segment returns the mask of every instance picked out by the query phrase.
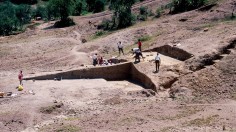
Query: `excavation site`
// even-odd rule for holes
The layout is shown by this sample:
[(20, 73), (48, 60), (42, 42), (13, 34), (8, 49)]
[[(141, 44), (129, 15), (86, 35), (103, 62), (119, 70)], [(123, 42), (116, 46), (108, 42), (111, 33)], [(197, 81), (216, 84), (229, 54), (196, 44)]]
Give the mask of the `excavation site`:
[[(114, 1), (97, 0), (93, 2), (87, 1), (75, 1), (69, 0), (64, 4), (65, 0), (31, 1), (17, 1), (12, 0), (0, 2), (0, 64), (0, 132), (7, 132), (236, 132), (236, 20), (236, 0), (208, 0), (193, 6), (190, 0), (188, 4), (181, 4), (182, 0), (156, 0), (122, 1), (118, 0)], [(58, 9), (66, 9), (62, 11)]]

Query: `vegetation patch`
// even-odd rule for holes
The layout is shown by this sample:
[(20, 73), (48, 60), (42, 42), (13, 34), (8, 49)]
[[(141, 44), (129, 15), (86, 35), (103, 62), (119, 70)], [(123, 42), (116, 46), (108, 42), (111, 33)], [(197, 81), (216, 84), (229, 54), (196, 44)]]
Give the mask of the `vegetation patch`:
[(160, 117), (162, 121), (163, 120), (175, 120), (190, 116), (195, 114), (200, 111), (202, 111), (202, 108), (196, 107), (185, 107), (185, 106), (182, 108), (180, 108), (184, 110), (180, 111), (181, 112), (173, 116), (162, 116)]
[(67, 27), (70, 26), (75, 25), (75, 24), (72, 19), (68, 18), (64, 19), (55, 23), (54, 26), (54, 27), (59, 28)]
[(171, 132), (175, 130), (177, 130), (172, 126), (168, 126), (170, 127), (166, 127), (160, 130), (160, 132)]
[(75, 125), (66, 123), (67, 124), (61, 123), (62, 125), (59, 126), (55, 124), (50, 125), (46, 126), (44, 126), (38, 131), (43, 132), (47, 131), (60, 132), (77, 132), (81, 131), (81, 128)]
[[(143, 42), (147, 41), (151, 39), (151, 36), (147, 35), (143, 36), (137, 39)], [(137, 43), (139, 41), (134, 42)]]
[(188, 122), (184, 123), (185, 124), (188, 126), (199, 126), (197, 127), (207, 126), (211, 125), (214, 121), (216, 121), (217, 118), (219, 118), (219, 115), (213, 115), (211, 116), (210, 116), (206, 118), (197, 118)]
[(235, 92), (231, 94), (233, 100), (236, 100), (236, 92)]
[(9, 35), (13, 33), (15, 31), (19, 31), (23, 29), (23, 25), (29, 23), (31, 19), (30, 16), (31, 7), (28, 5), (15, 5), (10, 2), (6, 1), (7, 2), (2, 2), (0, 5), (0, 35)]
[(77, 132), (81, 130), (79, 127), (72, 125), (64, 125), (66, 126), (62, 126), (56, 129), (55, 132)]
[(105, 31), (99, 30), (101, 31), (98, 31), (93, 35), (89, 38), (89, 41), (97, 39), (108, 35), (112, 33), (112, 31)]
[(174, 14), (187, 11), (193, 10), (198, 8), (204, 5), (209, 1), (206, 0), (173, 0), (172, 2), (173, 10), (170, 12)]
[(40, 108), (40, 112), (47, 114), (52, 114), (54, 112), (60, 112), (59, 107), (60, 109), (63, 105), (63, 103), (59, 103), (51, 106), (43, 107)]
[(64, 120), (69, 121), (73, 121), (80, 120), (80, 118), (76, 117), (69, 117)]

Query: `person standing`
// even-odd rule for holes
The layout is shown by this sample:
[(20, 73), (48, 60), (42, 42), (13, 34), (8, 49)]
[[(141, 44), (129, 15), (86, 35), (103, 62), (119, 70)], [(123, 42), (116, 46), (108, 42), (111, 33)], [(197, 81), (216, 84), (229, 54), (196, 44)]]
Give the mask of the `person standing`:
[(93, 64), (95, 67), (98, 63), (97, 53), (95, 53), (92, 58), (93, 58)]
[(23, 79), (23, 74), (22, 70), (21, 70), (18, 76), (19, 82), (20, 80), (20, 85), (24, 86), (23, 85), (22, 81)]
[(123, 47), (123, 45), (120, 40), (117, 45), (118, 45), (119, 54), (120, 56), (120, 52), (122, 52), (124, 56)]
[(104, 61), (102, 55), (99, 59), (99, 64), (100, 66), (103, 65)]
[(160, 65), (161, 61), (160, 55), (157, 51), (157, 54), (155, 58), (156, 72), (160, 71), (159, 70)]
[(141, 52), (142, 50), (141, 51), (142, 44), (140, 38), (139, 40), (138, 38), (138, 47)]

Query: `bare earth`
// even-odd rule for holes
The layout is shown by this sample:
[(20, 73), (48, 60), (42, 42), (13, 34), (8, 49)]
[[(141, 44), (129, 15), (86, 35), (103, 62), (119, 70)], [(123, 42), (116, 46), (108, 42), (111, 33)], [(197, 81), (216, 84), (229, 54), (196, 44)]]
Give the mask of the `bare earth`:
[[(26, 32), (16, 35), (0, 37), (0, 92), (12, 92), (14, 96), (5, 96), (0, 99), (0, 132), (33, 132), (37, 131), (48, 132), (74, 132), (81, 131), (90, 132), (94, 131), (103, 132), (119, 131), (144, 132), (218, 132), (225, 131), (232, 132), (236, 131), (236, 47), (236, 21), (228, 19), (236, 5), (236, 0), (217, 1), (217, 5), (203, 11), (195, 10), (174, 15), (167, 14), (168, 10), (159, 18), (137, 23), (131, 27), (106, 34), (94, 39), (94, 35), (97, 30), (96, 26), (105, 18), (109, 18), (111, 13), (107, 11), (92, 15), (80, 17), (73, 17), (77, 25), (61, 29), (50, 28), (54, 23), (36, 22), (41, 24), (33, 28), (29, 28)], [(19, 70), (23, 70), (24, 77), (71, 70), (91, 66), (91, 57), (95, 52), (107, 58), (115, 57), (133, 62), (134, 60), (129, 52), (132, 47), (136, 47), (137, 38), (149, 35), (149, 40), (143, 42), (143, 49), (148, 50), (166, 45), (179, 48), (189, 53), (193, 56), (183, 62), (166, 55), (161, 55), (162, 62), (159, 73), (154, 73), (155, 66), (153, 62), (156, 52), (144, 52), (145, 59), (135, 65), (138, 70), (147, 75), (157, 85), (157, 93), (154, 93), (129, 80), (115, 81), (109, 81), (102, 79), (80, 79), (55, 81), (51, 80), (24, 80), (24, 90), (18, 92), (16, 88), (19, 84), (17, 77)], [(147, 0), (134, 6), (134, 12), (141, 5), (146, 5), (154, 10), (162, 5), (168, 4), (168, 0)], [(118, 56), (116, 43), (121, 40), (125, 47), (125, 55)], [(82, 44), (83, 38), (89, 41)], [(92, 25), (87, 22), (92, 20)]]

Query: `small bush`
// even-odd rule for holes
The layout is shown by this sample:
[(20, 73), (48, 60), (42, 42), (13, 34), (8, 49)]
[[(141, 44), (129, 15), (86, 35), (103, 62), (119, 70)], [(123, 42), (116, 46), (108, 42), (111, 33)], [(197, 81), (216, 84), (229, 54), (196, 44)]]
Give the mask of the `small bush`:
[(157, 8), (155, 17), (158, 18), (162, 16), (160, 15), (164, 12), (163, 11), (161, 8)]
[(96, 0), (95, 3), (94, 11), (93, 12), (95, 13), (103, 11), (105, 7), (105, 0)]
[(103, 31), (97, 31), (95, 35), (96, 36), (101, 36), (105, 34), (105, 32)]
[(140, 11), (140, 15), (147, 15), (148, 14), (147, 10), (149, 9), (146, 7), (141, 6), (139, 9)]
[(83, 8), (83, 4), (81, 0), (75, 0), (75, 6), (74, 4), (75, 8), (74, 6), (73, 16), (74, 15), (78, 16), (81, 15)]
[(13, 3), (16, 4), (28, 4), (32, 5), (37, 3), (39, 1), (35, 0), (9, 0)]
[(45, 20), (48, 20), (48, 11), (46, 6), (37, 5), (36, 9), (32, 11), (32, 17), (35, 18), (40, 17)]
[(148, 16), (154, 16), (155, 15), (152, 11), (151, 9), (149, 10), (148, 11)]
[(145, 21), (147, 20), (147, 16), (143, 15), (139, 15), (137, 16), (138, 20)]
[(115, 28), (122, 29), (120, 28), (125, 28), (132, 25), (135, 21), (136, 17), (132, 14), (131, 9), (132, 5), (137, 1), (135, 0), (110, 0), (110, 9), (114, 10), (114, 14), (112, 20), (113, 24), (112, 27)]
[(231, 15), (231, 19), (235, 19), (236, 17), (234, 13), (234, 8)]
[[(148, 35), (144, 35), (146, 36), (143, 36), (137, 39), (140, 40), (142, 42), (150, 40), (152, 38)], [(136, 41), (136, 43), (137, 43), (137, 42)]]
[(113, 25), (112, 21), (107, 19), (104, 19), (100, 25), (99, 24), (97, 28), (100, 29), (107, 30), (111, 30), (112, 29), (112, 25)]
[(137, 16), (138, 20), (146, 21), (144, 20), (146, 20), (148, 15), (148, 11), (147, 7), (143, 7), (142, 5), (139, 9), (139, 15)]
[(54, 26), (56, 28), (61, 28), (70, 26), (75, 25), (74, 21), (72, 19), (68, 18), (67, 19), (63, 19), (55, 23)]

